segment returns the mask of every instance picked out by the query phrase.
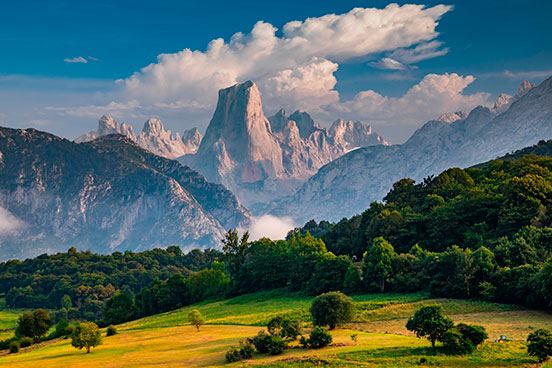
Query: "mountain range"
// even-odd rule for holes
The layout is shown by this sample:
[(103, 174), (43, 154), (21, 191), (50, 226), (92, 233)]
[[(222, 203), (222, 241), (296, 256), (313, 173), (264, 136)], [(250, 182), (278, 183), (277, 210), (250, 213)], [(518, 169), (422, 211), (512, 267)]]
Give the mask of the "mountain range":
[(462, 112), (447, 114), (422, 126), (404, 144), (389, 146), (372, 146), (352, 151), (324, 166), (294, 194), (272, 204), (269, 212), (278, 215), (290, 215), (300, 222), (316, 219), (336, 220), (362, 212), (372, 201), (381, 199), (395, 181), (407, 177), (419, 181), (428, 176), (436, 174), (450, 167), (467, 167), (534, 144), (541, 140), (552, 138), (552, 76), (536, 87), (525, 80), (514, 96), (501, 95), (492, 108), (478, 106), (468, 113)]
[(282, 110), (270, 117), (266, 117), (263, 110), (260, 93), (255, 83), (248, 81), (219, 91), (217, 106), (196, 154), (183, 155), (179, 160), (200, 172), (209, 180), (223, 184), (234, 192), (247, 207), (258, 213), (258, 209), (267, 203), (295, 191), (303, 182), (317, 172), (319, 168), (352, 150), (371, 145), (384, 145), (388, 143), (364, 123), (338, 120), (328, 129), (321, 127), (306, 112), (298, 110), (289, 116)]
[(120, 134), (112, 134), (79, 144), (33, 129), (0, 128), (0, 209), (20, 226), (7, 234), (2, 234), (0, 245), (0, 259), (29, 257), (44, 253), (66, 251), (70, 246), (102, 253), (117, 251), (150, 249), (174, 244), (188, 250), (194, 248), (217, 247), (227, 228), (248, 227), (251, 218), (250, 214), (232, 193), (221, 185), (209, 182), (199, 173), (174, 161), (148, 152), (132, 140)]
[(102, 136), (113, 134), (120, 134), (126, 136), (143, 148), (161, 156), (172, 159), (191, 153), (197, 152), (202, 136), (196, 127), (183, 132), (182, 136), (178, 133), (174, 134), (169, 130), (165, 130), (161, 120), (153, 118), (148, 119), (145, 123), (141, 132), (136, 136), (131, 125), (124, 123), (119, 124), (114, 118), (108, 114), (102, 116), (98, 122), (98, 129), (82, 135), (75, 139), (75, 143), (80, 143), (90, 141)]

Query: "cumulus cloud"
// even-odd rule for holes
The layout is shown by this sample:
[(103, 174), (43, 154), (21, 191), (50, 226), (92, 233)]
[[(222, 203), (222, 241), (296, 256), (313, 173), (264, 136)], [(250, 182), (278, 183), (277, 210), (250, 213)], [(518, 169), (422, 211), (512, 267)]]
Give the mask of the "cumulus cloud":
[[(336, 63), (367, 55), (388, 52), (401, 48), (409, 48), (435, 39), (438, 34), (435, 29), (441, 16), (450, 10), (451, 6), (439, 5), (428, 8), (422, 5), (403, 5), (391, 4), (383, 9), (367, 8), (356, 8), (345, 14), (329, 14), (321, 17), (289, 22), (283, 27), (282, 36), (276, 36), (276, 27), (264, 22), (257, 22), (249, 34), (235, 33), (228, 42), (218, 38), (210, 42), (205, 51), (185, 49), (177, 53), (159, 55), (156, 63), (150, 64), (126, 79), (118, 81), (126, 98), (148, 104), (162, 103), (167, 104), (193, 103), (212, 106), (215, 102), (218, 90), (248, 79), (253, 79), (258, 83), (263, 95), (267, 97), (269, 107), (275, 108), (286, 104), (287, 100), (293, 99), (296, 108), (306, 108), (338, 100), (338, 95), (334, 89), (336, 82), (334, 74), (338, 67)], [(283, 100), (278, 100), (276, 91), (285, 94)]]
[(289, 217), (277, 217), (270, 215), (264, 215), (260, 217), (254, 218), (251, 226), (249, 230), (251, 240), (257, 240), (263, 237), (266, 237), (274, 240), (283, 239), (286, 237), (287, 233), (295, 227), (293, 220)]
[(81, 56), (77, 56), (79, 57), (68, 58), (64, 59), (65, 62), (70, 63), (88, 63), (88, 60)]
[(351, 101), (333, 103), (324, 107), (325, 111), (332, 114), (336, 113), (347, 118), (355, 118), (359, 116), (365, 116), (373, 124), (392, 122), (397, 125), (416, 125), (435, 118), (442, 113), (472, 108), (478, 105), (488, 105), (490, 95), (486, 93), (463, 94), (464, 89), (476, 79), (472, 76), (461, 76), (455, 73), (446, 73), (442, 75), (434, 74), (428, 74), (417, 84), (412, 87), (401, 97), (390, 97), (384, 96), (372, 90), (360, 91)]
[(20, 220), (11, 213), (6, 209), (0, 206), (0, 236), (12, 234), (16, 232), (24, 226), (24, 222)]

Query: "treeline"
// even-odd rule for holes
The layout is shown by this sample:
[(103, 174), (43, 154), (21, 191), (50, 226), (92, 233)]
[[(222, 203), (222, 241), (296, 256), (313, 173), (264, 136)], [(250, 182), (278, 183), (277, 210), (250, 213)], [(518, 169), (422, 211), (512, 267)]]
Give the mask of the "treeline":
[(187, 277), (210, 266), (212, 262), (220, 257), (221, 253), (215, 250), (194, 250), (184, 255), (177, 246), (170, 246), (166, 250), (156, 249), (138, 253), (129, 252), (116, 252), (110, 255), (94, 254), (88, 251), (80, 252), (71, 247), (68, 252), (51, 255), (43, 255), (23, 261), (11, 260), (0, 264), (0, 294), (6, 293), (6, 306), (13, 308), (45, 308), (63, 311), (55, 319), (71, 319), (84, 318), (92, 320), (101, 318), (104, 302), (116, 294), (121, 292), (131, 295), (138, 293), (146, 286), (157, 280), (164, 280), (174, 276)]
[[(455, 168), (417, 184), (411, 179), (398, 180), (384, 199), (384, 203), (375, 202), (363, 213), (335, 224), (310, 222), (288, 235), (289, 240), (299, 231), (308, 231), (319, 236), (332, 253), (364, 259), (362, 285), (364, 290), (386, 289), (399, 292), (426, 291), (438, 296), (461, 298), (472, 298), (515, 303), (541, 307), (552, 305), (552, 233), (550, 212), (552, 201), (552, 158), (529, 155), (514, 161), (495, 160), (478, 168), (461, 169)], [(380, 281), (369, 278), (370, 274), (376, 274)]]

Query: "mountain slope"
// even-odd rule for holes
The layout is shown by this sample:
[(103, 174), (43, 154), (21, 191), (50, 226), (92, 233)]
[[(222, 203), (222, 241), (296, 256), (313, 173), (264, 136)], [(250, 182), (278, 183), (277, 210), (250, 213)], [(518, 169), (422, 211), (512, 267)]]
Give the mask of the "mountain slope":
[(274, 203), (269, 213), (294, 216), (297, 221), (304, 222), (313, 218), (335, 220), (358, 213), (368, 207), (371, 201), (381, 199), (395, 181), (405, 177), (409, 177), (418, 181), (430, 175), (438, 173), (450, 167), (466, 167), (536, 143), (540, 140), (552, 138), (552, 77), (533, 88), (528, 82), (523, 82), (516, 94), (509, 103), (508, 108), (502, 113), (480, 106), (471, 111), (465, 119), (460, 113), (448, 114), (437, 121), (430, 121), (416, 131), (408, 141), (401, 145), (362, 148), (349, 153), (324, 166), (299, 189), (294, 195)]
[(322, 128), (304, 111), (297, 111), (288, 117), (283, 109), (273, 116), (268, 118), (264, 115), (260, 93), (255, 83), (248, 81), (219, 91), (219, 98), (215, 112), (196, 154), (185, 155), (179, 160), (199, 171), (211, 181), (222, 183), (233, 191), (250, 208), (254, 209), (268, 201), (291, 193), (322, 166), (349, 151), (362, 146), (387, 144), (382, 138), (372, 131), (370, 127), (360, 122), (336, 121), (329, 130)]
[(247, 225), (250, 214), (239, 203), (235, 196), (221, 185), (207, 182), (203, 176), (177, 162), (151, 154), (121, 135), (108, 135), (89, 142), (79, 144), (33, 129), (21, 130), (0, 128), (0, 205), (25, 224), (17, 232), (0, 237), (0, 259), (11, 257), (20, 258), (43, 253), (64, 250), (71, 246), (101, 252), (147, 249), (175, 244), (187, 249), (198, 247), (217, 246), (226, 228)]

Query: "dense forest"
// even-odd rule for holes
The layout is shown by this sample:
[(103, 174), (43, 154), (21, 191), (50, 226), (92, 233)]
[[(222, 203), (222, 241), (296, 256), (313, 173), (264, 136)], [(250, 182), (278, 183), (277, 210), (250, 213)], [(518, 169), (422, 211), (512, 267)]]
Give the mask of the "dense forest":
[(290, 232), (286, 240), (275, 241), (265, 238), (250, 242), (247, 233), (240, 236), (236, 230), (230, 230), (222, 242), (222, 251), (196, 251), (183, 255), (176, 246), (136, 254), (129, 252), (103, 256), (71, 250), (67, 253), (40, 257), (22, 262), (11, 261), (0, 264), (0, 293), (7, 292), (6, 301), (10, 307), (48, 307), (66, 313), (73, 309), (90, 319), (102, 320), (103, 324), (116, 323), (169, 310), (206, 299), (279, 288), (311, 295), (338, 290), (350, 293), (381, 292), (426, 292), (434, 296), (477, 299), (522, 304), (543, 308), (552, 307), (552, 227), (550, 214), (552, 202), (552, 158), (532, 155), (505, 160), (495, 160), (477, 167), (465, 169), (452, 168), (419, 184), (407, 178), (396, 182), (382, 202), (374, 202), (364, 213), (336, 223), (310, 221), (303, 227)]
[(0, 294), (6, 294), (6, 304), (13, 308), (43, 308), (64, 310), (69, 313), (69, 318), (83, 318), (94, 319), (101, 318), (104, 302), (120, 291), (132, 295), (139, 292), (145, 287), (156, 280), (164, 280), (174, 275), (187, 277), (211, 265), (222, 253), (215, 250), (194, 250), (185, 255), (177, 246), (169, 246), (166, 250), (158, 249), (137, 253), (128, 251), (124, 253), (116, 252), (110, 255), (94, 254), (88, 251), (80, 252), (73, 248), (69, 249), (67, 253), (61, 253), (50, 255), (45, 254), (25, 261), (11, 260), (0, 264)]

